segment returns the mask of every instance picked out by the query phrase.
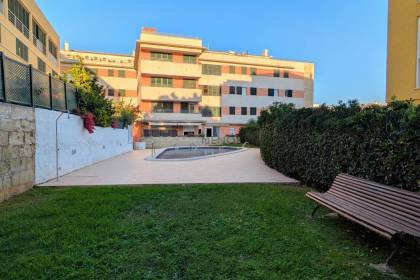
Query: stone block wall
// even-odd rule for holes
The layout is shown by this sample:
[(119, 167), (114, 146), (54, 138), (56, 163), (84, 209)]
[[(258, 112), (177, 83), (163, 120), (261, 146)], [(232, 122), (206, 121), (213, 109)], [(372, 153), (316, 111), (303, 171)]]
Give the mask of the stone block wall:
[(0, 103), (0, 202), (12, 196), (23, 192), (33, 187), (35, 180), (35, 124), (34, 109), (29, 107), (4, 103)]

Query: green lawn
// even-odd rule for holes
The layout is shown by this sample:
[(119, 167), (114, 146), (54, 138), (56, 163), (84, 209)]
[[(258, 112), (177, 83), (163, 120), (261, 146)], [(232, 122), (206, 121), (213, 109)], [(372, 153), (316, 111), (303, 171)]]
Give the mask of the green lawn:
[[(381, 262), (389, 251), (387, 242), (341, 219), (323, 216), (312, 222), (307, 218), (314, 205), (303, 196), (306, 189), (271, 185), (223, 185), (132, 187), (70, 188), (58, 189), (35, 189), (0, 205), (0, 279), (262, 279), (389, 279), (369, 268), (369, 264)], [(416, 268), (417, 261), (411, 256), (401, 255), (394, 261), (394, 265), (405, 264), (400, 270)]]

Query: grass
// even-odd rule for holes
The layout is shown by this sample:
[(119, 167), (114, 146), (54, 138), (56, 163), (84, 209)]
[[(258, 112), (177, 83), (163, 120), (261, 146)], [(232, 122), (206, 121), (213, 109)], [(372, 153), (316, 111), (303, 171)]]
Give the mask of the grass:
[[(369, 268), (369, 263), (380, 263), (389, 251), (388, 243), (341, 219), (324, 217), (310, 222), (308, 216), (314, 205), (304, 197), (305, 189), (272, 185), (245, 184), (241, 185), (157, 186), (142, 187), (58, 188), (35, 189), (0, 205), (0, 279), (328, 279), (392, 279)], [(397, 263), (407, 263), (406, 256), (398, 256)], [(417, 260), (409, 259), (416, 266)]]

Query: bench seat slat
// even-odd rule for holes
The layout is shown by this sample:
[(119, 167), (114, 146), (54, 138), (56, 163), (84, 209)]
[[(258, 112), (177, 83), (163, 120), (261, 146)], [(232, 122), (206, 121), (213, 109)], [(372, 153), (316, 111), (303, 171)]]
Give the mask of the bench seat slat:
[(393, 192), (387, 189), (385, 189), (374, 186), (368, 184), (364, 184), (359, 182), (353, 182), (346, 179), (345, 180), (339, 179), (338, 179), (334, 181), (333, 186), (337, 184), (345, 185), (347, 186), (348, 185), (369, 191), (375, 192), (387, 197), (392, 197), (393, 200), (407, 204), (420, 210), (420, 196), (405, 196), (402, 194), (398, 192)]
[(366, 211), (366, 213), (376, 220), (388, 226), (396, 231), (403, 231), (408, 233), (414, 236), (420, 237), (420, 228), (410, 224), (391, 216), (385, 211), (383, 209), (379, 209), (379, 210), (371, 205), (369, 205), (360, 201), (356, 201), (351, 199), (347, 199), (342, 196), (336, 196), (332, 193), (324, 194), (324, 195), (328, 200), (328, 198), (332, 200), (335, 198), (337, 203), (347, 203), (352, 207), (354, 206), (355, 211)]
[(393, 209), (388, 208), (376, 202), (365, 199), (361, 197), (355, 198), (349, 195), (345, 192), (338, 192), (335, 190), (330, 190), (329, 193), (337, 196), (347, 200), (353, 203), (358, 203), (362, 205), (368, 209), (372, 209), (376, 213), (381, 215), (384, 214), (395, 222), (400, 223), (417, 231), (420, 232), (420, 220), (415, 217), (411, 217), (411, 218), (404, 213), (396, 211)]
[(372, 225), (352, 215), (336, 206), (324, 201), (318, 197), (310, 195), (312, 194), (307, 192), (307, 196), (321, 205), (330, 209), (347, 219), (359, 224), (376, 233), (388, 239), (392, 239), (392, 236), (396, 233), (392, 231), (386, 231), (382, 229)]
[(382, 203), (386, 204), (391, 207), (397, 208), (400, 211), (406, 212), (414, 216), (420, 217), (420, 210), (410, 205), (395, 201), (389, 196), (379, 194), (381, 193), (368, 191), (362, 188), (356, 187), (349, 185), (341, 185), (340, 183), (336, 183), (333, 188), (336, 189), (340, 189), (347, 190), (352, 193), (356, 195), (368, 197), (372, 200), (375, 201), (379, 201)]
[(346, 174), (340, 174), (335, 179), (329, 191), (325, 193), (309, 192), (305, 195), (319, 204), (336, 212), (340, 215), (367, 228), (368, 229), (386, 238), (391, 239), (395, 236), (401, 237), (405, 234), (420, 239), (420, 195), (407, 191), (394, 188), (374, 182), (359, 178)]
[(390, 191), (392, 193), (400, 194), (404, 197), (411, 198), (415, 199), (417, 202), (420, 198), (420, 195), (407, 191), (392, 187), (375, 182), (364, 179), (349, 175), (350, 174), (339, 174), (336, 179), (339, 179), (344, 178), (349, 179), (352, 181), (358, 182), (365, 185), (369, 185), (373, 186)]

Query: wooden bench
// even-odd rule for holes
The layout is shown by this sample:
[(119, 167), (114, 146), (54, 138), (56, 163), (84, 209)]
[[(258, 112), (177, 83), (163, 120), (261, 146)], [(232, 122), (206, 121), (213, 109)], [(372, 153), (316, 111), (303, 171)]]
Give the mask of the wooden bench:
[(391, 240), (395, 248), (386, 261), (386, 265), (406, 239), (420, 241), (420, 195), (415, 193), (391, 187), (356, 177), (345, 174), (340, 174), (335, 179), (329, 191), (324, 193), (312, 192), (308, 192), (306, 196), (316, 202), (318, 205), (311, 214), (313, 218), (316, 212), (322, 205), (337, 213), (341, 216), (358, 224), (374, 232), (387, 239)]

